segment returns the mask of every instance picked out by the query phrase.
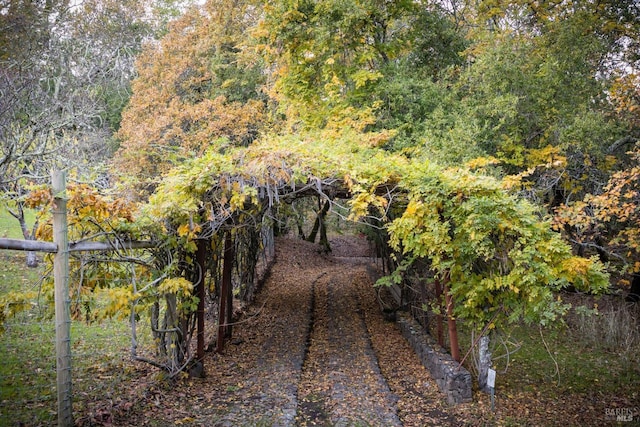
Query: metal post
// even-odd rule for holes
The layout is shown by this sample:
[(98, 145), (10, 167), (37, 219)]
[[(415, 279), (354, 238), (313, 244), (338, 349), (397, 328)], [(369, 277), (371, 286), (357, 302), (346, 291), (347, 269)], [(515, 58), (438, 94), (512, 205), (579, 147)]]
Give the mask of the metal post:
[(218, 323), (217, 346), (216, 350), (218, 353), (222, 353), (224, 349), (224, 341), (227, 331), (227, 318), (226, 311), (229, 307), (228, 299), (231, 294), (231, 286), (232, 268), (235, 256), (235, 245), (230, 230), (225, 232), (225, 239), (223, 264), (222, 285), (220, 291), (220, 297)]
[(448, 277), (445, 279), (443, 291), (445, 294), (446, 311), (448, 323), (449, 337), (450, 349), (452, 358), (456, 361), (460, 362), (460, 357), (456, 321), (453, 315), (453, 299), (450, 293), (450, 290), (448, 286)]
[(54, 258), (55, 313), (56, 331), (57, 390), (58, 412), (58, 427), (70, 427), (74, 426), (72, 410), (70, 326), (71, 328), (70, 311), (69, 278), (69, 247), (67, 231), (66, 192), (66, 174), (61, 171), (52, 171), (52, 189), (54, 198), (52, 211), (53, 217), (53, 239), (58, 248)]
[(207, 255), (207, 249), (210, 244), (209, 240), (201, 239), (197, 241), (196, 262), (200, 273), (198, 282), (196, 286), (196, 293), (199, 299), (196, 315), (197, 319), (197, 347), (196, 356), (199, 361), (203, 362), (205, 350), (204, 342), (205, 340), (205, 299), (206, 295), (205, 284), (205, 278)]
[(438, 344), (442, 347), (444, 347), (443, 317), (442, 310), (443, 312), (442, 293), (443, 293), (442, 286), (440, 279), (436, 277), (435, 282), (435, 286), (436, 300), (439, 308), (438, 313), (436, 316), (437, 330), (437, 336)]

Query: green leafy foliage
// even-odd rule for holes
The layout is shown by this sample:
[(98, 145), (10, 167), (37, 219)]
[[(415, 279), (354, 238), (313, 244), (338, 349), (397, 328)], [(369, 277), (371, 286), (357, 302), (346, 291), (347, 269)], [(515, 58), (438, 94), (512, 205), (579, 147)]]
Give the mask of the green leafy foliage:
[[(158, 42), (148, 43), (137, 59), (137, 76), (131, 84), (132, 98), (120, 116), (129, 87), (110, 80), (94, 88), (96, 97), (109, 106), (91, 117), (113, 130), (119, 127), (120, 148), (114, 160), (126, 198), (107, 199), (86, 185), (71, 188), (71, 240), (152, 236), (160, 243), (156, 249), (136, 254), (136, 265), (78, 257), (74, 261), (79, 280), (75, 315), (96, 318), (151, 310), (157, 332), (160, 316), (173, 326), (192, 315), (197, 301), (192, 292), (199, 276), (193, 264), (199, 241), (208, 241), (219, 258), (222, 232), (253, 239), (264, 223), (272, 220), (270, 209), (311, 195), (329, 204), (340, 198), (348, 199), (349, 218), (382, 226), (399, 263), (395, 272), (380, 283), (399, 283), (416, 262), (430, 267), (439, 280), (447, 281), (457, 317), (478, 325), (518, 321), (550, 323), (567, 308), (554, 294), (569, 285), (588, 292), (605, 292), (608, 283), (602, 263), (572, 255), (571, 247), (552, 231), (540, 203), (550, 209), (589, 192), (594, 194), (566, 212), (566, 224), (596, 233), (615, 223), (609, 243), (637, 253), (635, 167), (614, 174), (628, 159), (610, 149), (637, 140), (637, 80), (632, 73), (639, 15), (631, 2), (528, 2), (524, 1), (454, 2), (447, 8), (423, 1), (273, 0), (266, 2), (211, 0), (187, 10)], [(157, 334), (176, 369), (177, 336)], [(109, 302), (101, 314), (91, 312), (94, 292), (104, 292)], [(182, 3), (161, 1), (154, 4), (172, 14)], [(32, 203), (50, 201), (50, 194), (35, 190)], [(50, 238), (50, 224), (43, 217), (39, 236)], [(86, 2), (86, 14), (101, 12), (98, 2)], [(13, 135), (30, 148), (29, 133), (21, 131)], [(14, 170), (19, 174), (32, 160), (24, 156)], [(125, 200), (149, 200), (137, 210)], [(8, 41), (1, 39), (0, 55), (6, 56)], [(129, 33), (142, 37), (132, 20)], [(125, 10), (108, 3), (119, 17)], [(29, 117), (16, 113), (18, 122)]]
[(608, 278), (604, 271), (604, 266), (596, 261), (573, 256), (569, 245), (561, 239), (560, 235), (551, 231), (549, 222), (540, 220), (539, 213), (532, 205), (507, 194), (501, 188), (500, 182), (492, 178), (455, 169), (441, 169), (429, 164), (414, 164), (412, 172), (406, 175), (401, 184), (409, 190), (409, 202), (403, 214), (388, 225), (391, 247), (409, 257), (393, 275), (401, 274), (415, 258), (428, 259), (436, 276), (449, 281), (450, 291), (455, 301), (455, 315), (480, 326), (492, 321), (495, 325), (506, 320), (513, 322), (523, 318), (527, 322), (535, 321), (546, 324), (554, 320), (566, 308), (556, 300), (553, 292), (571, 284), (585, 291), (602, 292), (608, 288)]
[[(563, 167), (529, 174), (530, 191), (522, 192), (533, 200), (553, 207), (592, 191), (598, 191), (614, 165), (607, 149), (618, 139), (638, 131), (629, 128), (626, 116), (613, 114), (609, 93), (612, 88), (613, 78), (628, 73), (621, 64), (610, 60), (611, 56), (627, 57), (627, 49), (622, 47), (623, 34), (638, 34), (638, 24), (629, 17), (639, 12), (624, 1), (616, 11), (621, 15), (613, 19), (615, 7), (607, 1), (595, 6), (585, 3), (574, 6), (544, 2), (539, 3), (498, 1), (482, 3), (476, 11), (477, 27), (469, 29), (469, 46), (465, 53), (468, 63), (450, 73), (440, 82), (452, 89), (424, 123), (425, 153), (430, 159), (453, 165), (481, 156), (493, 156), (501, 161), (499, 172), (516, 175), (538, 165), (538, 151), (552, 146), (567, 162)], [(629, 78), (618, 79), (618, 88), (629, 87), (621, 83)], [(633, 98), (629, 91), (624, 99)]]
[(269, 60), (278, 66), (273, 93), (292, 120), (300, 120), (312, 127), (322, 127), (347, 117), (362, 116), (366, 122), (372, 111), (367, 95), (371, 87), (382, 78), (381, 66), (396, 58), (407, 49), (408, 37), (406, 22), (411, 20), (417, 4), (406, 1), (385, 2), (369, 0), (363, 2), (326, 0), (314, 2), (270, 1), (265, 7), (265, 16), (255, 34)]

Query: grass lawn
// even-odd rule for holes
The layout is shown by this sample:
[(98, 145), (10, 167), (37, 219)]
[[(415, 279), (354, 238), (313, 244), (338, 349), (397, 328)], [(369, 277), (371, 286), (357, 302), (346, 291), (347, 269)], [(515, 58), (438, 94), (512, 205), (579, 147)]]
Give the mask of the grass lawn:
[[(22, 232), (21, 232), (18, 221), (12, 216), (7, 211), (4, 207), (0, 206), (0, 237), (6, 238), (21, 239), (23, 238)], [(32, 211), (26, 211), (26, 218), (28, 226), (32, 226), (35, 220), (35, 213)]]
[[(0, 335), (0, 427), (21, 425), (32, 426), (56, 425), (57, 420), (56, 362), (55, 355), (55, 321), (43, 298), (38, 297), (45, 261), (36, 269), (26, 267), (24, 252), (0, 250), (0, 302), (11, 292), (33, 291), (36, 296), (30, 303), (31, 308), (3, 322), (4, 331)], [(120, 320), (109, 320), (98, 324), (88, 324), (78, 321), (73, 321), (71, 333), (73, 398), (75, 414), (80, 414), (94, 402), (116, 399), (124, 381), (129, 381), (133, 370), (129, 357), (130, 334), (128, 322)], [(5, 211), (0, 209), (0, 237), (21, 238), (18, 222)]]
[[(56, 364), (55, 357), (55, 321), (35, 299), (31, 309), (3, 323), (5, 330), (1, 333), (0, 362), (0, 427), (20, 425), (34, 426), (45, 425), (55, 425), (57, 420)], [(134, 370), (129, 359), (130, 334), (128, 322), (121, 320), (108, 320), (98, 324), (73, 321), (71, 332), (73, 409), (76, 415), (84, 413), (93, 403), (110, 399), (116, 400), (125, 381), (130, 381)], [(0, 299), (10, 290), (25, 289), (30, 290), (38, 288), (40, 269), (26, 269), (22, 254), (6, 251), (0, 254), (2, 265), (0, 288)]]
[[(486, 425), (515, 426), (550, 426), (615, 425), (615, 410), (634, 411), (634, 422), (623, 425), (640, 425), (640, 354), (639, 315), (636, 308), (630, 311), (635, 314), (635, 324), (619, 323), (618, 328), (629, 330), (635, 336), (629, 336), (627, 342), (613, 342), (597, 335), (603, 331), (594, 328), (590, 330), (592, 336), (585, 337), (584, 323), (591, 322), (595, 324), (607, 323), (609, 314), (603, 310), (593, 319), (576, 315), (575, 310), (568, 317), (567, 325), (541, 332), (536, 326), (519, 325), (513, 328), (507, 340), (512, 351), (519, 345), (519, 349), (509, 355), (508, 364), (504, 345), (494, 347), (495, 367), (497, 372), (495, 396), (495, 411), (491, 410), (490, 397), (481, 391), (474, 394), (474, 402), (461, 411), (471, 418), (486, 420)], [(469, 345), (469, 334), (461, 327), (463, 355)], [(473, 370), (472, 363), (464, 363)]]

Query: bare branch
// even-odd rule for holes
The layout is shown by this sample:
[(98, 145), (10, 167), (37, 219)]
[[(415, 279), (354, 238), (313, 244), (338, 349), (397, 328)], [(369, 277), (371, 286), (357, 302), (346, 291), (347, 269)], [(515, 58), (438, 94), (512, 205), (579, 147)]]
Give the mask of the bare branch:
[(620, 147), (631, 144), (634, 144), (638, 142), (638, 139), (629, 135), (615, 141), (613, 144), (611, 144), (607, 150), (607, 153), (611, 154), (618, 150)]

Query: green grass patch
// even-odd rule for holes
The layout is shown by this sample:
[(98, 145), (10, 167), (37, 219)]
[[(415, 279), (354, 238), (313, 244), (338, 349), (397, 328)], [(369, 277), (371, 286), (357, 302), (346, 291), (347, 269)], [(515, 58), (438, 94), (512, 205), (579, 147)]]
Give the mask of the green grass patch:
[[(609, 296), (606, 306), (591, 317), (585, 317), (585, 310), (572, 308), (564, 324), (541, 331), (536, 325), (515, 325), (509, 333), (492, 334), (492, 350), (494, 366), (497, 372), (495, 393), (498, 411), (489, 411), (488, 396), (483, 393), (476, 393), (477, 403), (470, 410), (478, 418), (489, 421), (488, 425), (571, 425), (600, 424), (611, 419), (608, 413), (616, 408), (637, 408), (637, 403), (640, 399), (640, 347), (636, 330), (639, 308), (627, 305), (621, 299)], [(467, 351), (471, 341), (471, 334), (463, 325), (458, 324), (463, 356)], [(611, 340), (610, 333), (616, 321), (618, 329), (627, 331), (625, 340)], [(477, 375), (472, 355), (464, 362), (476, 379)], [(599, 301), (602, 308), (605, 298), (598, 300), (589, 297), (591, 305)], [(620, 314), (621, 310), (628, 310), (624, 316)]]
[(26, 291), (33, 290), (37, 291), (40, 285), (40, 280), (43, 271), (42, 268), (30, 268), (26, 266), (26, 255), (24, 252), (4, 250), (0, 250), (0, 263), (2, 266), (0, 269), (0, 295), (13, 291)]
[[(599, 393), (612, 396), (632, 396), (640, 391), (640, 307), (627, 304), (617, 295), (599, 297), (577, 296), (569, 297), (572, 307), (563, 323), (542, 330), (536, 325), (514, 325), (510, 330), (491, 334), (491, 349), (494, 365), (497, 372), (496, 388), (506, 393), (515, 392), (540, 392), (546, 396), (559, 398), (574, 394)], [(458, 325), (461, 355), (465, 356), (471, 344), (472, 336), (470, 330), (460, 321)], [(474, 357), (471, 353), (465, 360), (465, 365), (476, 376)], [(447, 336), (445, 323), (445, 341)], [(435, 336), (435, 330), (430, 332)]]
[(56, 418), (56, 386), (55, 330), (52, 325), (28, 321), (21, 315), (22, 319), (15, 319), (7, 325), (2, 337), (3, 345), (0, 349), (0, 358), (3, 362), (0, 366), (0, 401), (2, 417), (0, 421), (1, 426), (17, 425), (21, 422), (27, 425), (36, 425), (52, 423)]
[[(512, 332), (511, 340), (521, 343), (521, 348), (511, 355), (508, 367), (503, 359), (497, 361), (498, 377), (497, 382), (505, 392), (513, 391), (538, 392), (550, 397), (560, 397), (575, 393), (584, 394), (596, 390), (601, 393), (611, 395), (620, 394), (630, 396), (633, 391), (640, 389), (640, 371), (638, 361), (631, 363), (627, 357), (615, 352), (585, 345), (565, 328), (543, 331), (542, 336), (536, 327), (517, 326)], [(495, 354), (499, 354), (498, 348)]]
[[(35, 269), (26, 267), (26, 253), (19, 251), (0, 250), (0, 291), (0, 295), (13, 291), (17, 292), (37, 289), (39, 285), (39, 279), (42, 274), (42, 270), (38, 268)], [(23, 237), (18, 221), (12, 216), (7, 211), (4, 207), (0, 206), (0, 238), (5, 238), (22, 239)], [(35, 212), (27, 212), (27, 220), (29, 224), (32, 224), (35, 218)], [(43, 254), (38, 254), (38, 258), (42, 258)]]
[[(4, 321), (5, 332), (0, 333), (0, 417), (0, 427), (20, 425), (55, 425), (57, 418), (56, 363), (55, 348), (55, 319), (45, 313), (38, 302), (34, 300), (30, 309)], [(116, 400), (125, 388), (122, 383), (130, 380), (135, 371), (129, 357), (130, 335), (128, 321), (114, 319), (92, 324), (76, 321), (72, 321), (71, 338), (72, 368), (72, 386), (75, 417), (90, 412), (92, 403), (108, 399)], [(41, 269), (30, 269), (24, 266), (24, 259), (19, 252), (0, 251), (2, 266), (0, 273), (0, 297), (11, 291), (38, 290)]]
[[(24, 238), (19, 224), (18, 220), (9, 213), (4, 206), (0, 205), (0, 238), (7, 238), (20, 239)], [(27, 224), (30, 228), (34, 224), (36, 215), (35, 211), (29, 210), (24, 211)]]
[[(12, 426), (19, 422), (29, 425), (47, 425), (55, 421), (57, 406), (55, 342), (54, 320), (31, 321), (25, 316), (19, 316), (23, 319), (15, 319), (8, 325), (2, 337), (4, 344), (0, 350), (0, 400), (0, 426)], [(110, 320), (97, 325), (88, 325), (78, 322), (73, 322), (71, 331), (72, 375), (72, 389), (76, 415), (82, 413), (89, 403), (101, 399), (116, 398), (123, 382), (130, 379), (131, 369), (128, 369), (128, 325), (122, 321)]]

